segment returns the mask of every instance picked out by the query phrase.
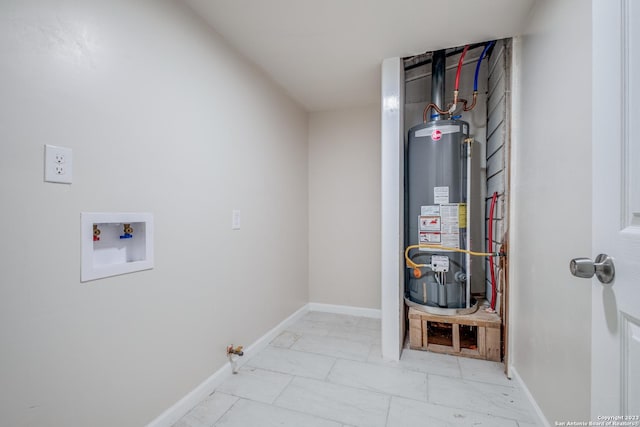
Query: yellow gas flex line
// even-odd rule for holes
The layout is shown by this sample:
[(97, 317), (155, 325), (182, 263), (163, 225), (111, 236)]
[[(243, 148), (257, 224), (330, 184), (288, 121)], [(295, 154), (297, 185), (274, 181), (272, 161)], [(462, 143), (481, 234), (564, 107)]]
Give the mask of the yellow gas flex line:
[(412, 268), (428, 267), (428, 264), (417, 264), (412, 261), (409, 256), (409, 251), (412, 249), (426, 248), (431, 249), (436, 249), (464, 253), (468, 254), (472, 256), (481, 256), (485, 257), (500, 256), (499, 252), (497, 253), (477, 252), (469, 250), (438, 245), (424, 244), (419, 244), (417, 245), (411, 245), (406, 248), (405, 253), (405, 258), (407, 267)]

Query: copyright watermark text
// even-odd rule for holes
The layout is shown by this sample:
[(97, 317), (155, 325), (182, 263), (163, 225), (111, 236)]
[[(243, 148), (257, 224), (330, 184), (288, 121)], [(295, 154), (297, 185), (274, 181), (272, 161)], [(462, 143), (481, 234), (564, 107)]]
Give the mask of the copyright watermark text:
[(640, 415), (629, 415), (625, 416), (598, 416), (596, 420), (588, 421), (555, 421), (553, 425), (556, 427), (583, 426), (594, 426), (617, 427), (640, 427)]

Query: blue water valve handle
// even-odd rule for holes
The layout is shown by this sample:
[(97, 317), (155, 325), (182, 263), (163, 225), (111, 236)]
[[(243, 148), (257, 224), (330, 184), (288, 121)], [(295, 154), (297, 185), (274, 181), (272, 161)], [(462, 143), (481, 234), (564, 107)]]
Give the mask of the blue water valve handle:
[(457, 115), (452, 117), (453, 120), (457, 120), (463, 117), (461, 116), (463, 115)]
[(120, 239), (129, 239), (133, 237), (133, 235), (128, 233), (126, 233), (124, 234), (118, 237), (120, 237)]

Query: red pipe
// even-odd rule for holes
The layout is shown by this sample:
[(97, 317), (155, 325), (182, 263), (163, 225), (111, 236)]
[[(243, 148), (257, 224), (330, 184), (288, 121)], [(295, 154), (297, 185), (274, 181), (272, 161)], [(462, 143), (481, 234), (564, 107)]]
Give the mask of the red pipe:
[(462, 67), (464, 58), (468, 49), (469, 49), (469, 45), (466, 45), (464, 48), (459, 60), (459, 63), (457, 69), (455, 81), (455, 85), (454, 90), (458, 92), (459, 86), (459, 81)]
[[(488, 252), (491, 253), (493, 252), (493, 230), (494, 212), (496, 201), (497, 201), (498, 193), (494, 191), (490, 207), (488, 230), (489, 239), (488, 242)], [(493, 257), (489, 256), (490, 271), (492, 292), (491, 303), (491, 309), (495, 311), (497, 295), (497, 289), (495, 279), (495, 271)]]

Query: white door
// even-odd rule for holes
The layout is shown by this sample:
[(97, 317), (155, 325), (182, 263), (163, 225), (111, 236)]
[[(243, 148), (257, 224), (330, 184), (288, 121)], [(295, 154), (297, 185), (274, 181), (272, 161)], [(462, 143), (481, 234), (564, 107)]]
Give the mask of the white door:
[[(592, 355), (591, 413), (593, 420), (616, 421), (613, 416), (633, 416), (626, 421), (639, 421), (640, 411), (640, 2), (636, 0), (593, 0), (593, 75), (593, 121), (592, 125), (593, 171), (593, 256), (602, 253), (610, 255), (614, 259), (615, 277), (611, 284), (603, 285), (595, 276), (592, 280)], [(576, 137), (580, 139), (580, 130), (576, 128)], [(615, 425), (640, 425), (636, 424), (610, 424)]]

